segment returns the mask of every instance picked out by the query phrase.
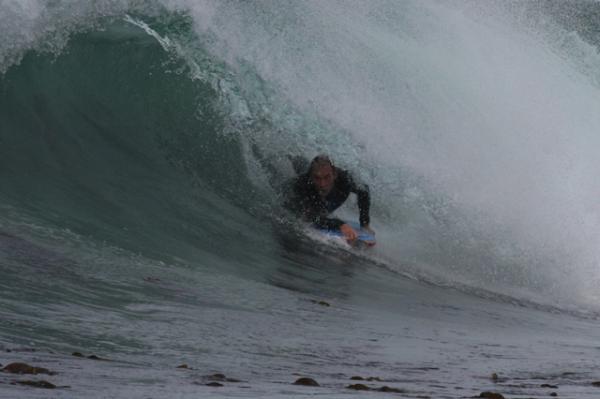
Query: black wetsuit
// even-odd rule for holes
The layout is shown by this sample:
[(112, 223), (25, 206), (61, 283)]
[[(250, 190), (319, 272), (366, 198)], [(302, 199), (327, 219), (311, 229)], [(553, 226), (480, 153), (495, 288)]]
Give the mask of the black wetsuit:
[(342, 205), (347, 199), (351, 191), (358, 196), (359, 218), (361, 226), (367, 226), (370, 221), (369, 215), (370, 199), (368, 186), (356, 184), (348, 171), (337, 169), (337, 175), (333, 187), (328, 195), (324, 198), (320, 196), (310, 177), (309, 173), (302, 174), (291, 181), (288, 190), (285, 204), (287, 208), (306, 221), (312, 222), (316, 227), (332, 230), (338, 230), (345, 222), (336, 218), (329, 218), (328, 215)]

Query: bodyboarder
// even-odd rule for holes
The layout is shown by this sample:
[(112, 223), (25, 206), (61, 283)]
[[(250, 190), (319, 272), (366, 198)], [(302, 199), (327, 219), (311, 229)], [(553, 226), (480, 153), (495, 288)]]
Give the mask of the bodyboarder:
[(374, 235), (369, 226), (370, 220), (369, 212), (370, 204), (369, 186), (357, 184), (351, 174), (347, 171), (336, 167), (327, 155), (319, 155), (312, 160), (307, 171), (294, 178), (288, 185), (285, 201), (285, 207), (291, 211), (302, 220), (313, 223), (314, 227), (330, 230), (339, 230), (347, 241), (351, 242), (357, 239), (358, 233), (354, 228), (340, 219), (329, 217), (331, 213), (341, 206), (348, 198), (350, 193), (356, 193), (358, 201), (360, 227)]

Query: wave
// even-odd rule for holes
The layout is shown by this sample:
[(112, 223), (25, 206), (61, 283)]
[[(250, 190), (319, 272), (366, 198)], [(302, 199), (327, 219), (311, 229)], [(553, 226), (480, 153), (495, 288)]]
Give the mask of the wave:
[[(1, 227), (11, 235), (29, 220), (52, 229), (67, 229), (84, 237), (169, 263), (179, 258), (202, 267), (224, 268), (240, 274), (282, 261), (272, 223), (279, 212), (280, 186), (294, 174), (289, 158), (325, 152), (370, 185), (373, 193), (373, 226), (379, 234), (379, 249), (369, 257), (396, 271), (456, 287), (469, 287), (561, 306), (582, 303), (593, 308), (597, 305), (599, 213), (597, 209), (599, 165), (595, 155), (600, 97), (597, 77), (598, 51), (588, 35), (574, 30), (538, 3), (509, 9), (500, 3), (352, 2), (250, 3), (182, 0), (158, 2), (112, 1), (73, 5), (66, 2), (12, 2), (0, 8), (0, 60), (1, 180), (0, 204), (16, 211), (4, 214)], [(353, 203), (340, 212), (353, 218)]]

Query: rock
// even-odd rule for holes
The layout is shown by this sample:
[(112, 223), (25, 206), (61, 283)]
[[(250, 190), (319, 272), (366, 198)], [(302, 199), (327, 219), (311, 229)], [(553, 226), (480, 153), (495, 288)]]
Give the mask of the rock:
[(364, 391), (370, 390), (372, 389), (363, 384), (355, 384), (347, 386), (347, 389), (359, 390)]
[(329, 307), (331, 306), (328, 302), (324, 301), (311, 300), (311, 302), (322, 306)]
[(314, 379), (305, 377), (303, 377), (298, 379), (292, 384), (296, 385), (311, 386), (320, 386)]
[(35, 369), (31, 366), (24, 363), (12, 363), (1, 369), (5, 372), (23, 374), (34, 374), (33, 370)]
[(2, 370), (6, 372), (17, 374), (46, 374), (51, 375), (55, 374), (47, 369), (39, 367), (34, 367), (24, 363), (15, 362), (7, 365)]
[(494, 381), (498, 381), (499, 378), (497, 373), (492, 373), (491, 378)]
[(188, 365), (186, 364), (182, 364), (178, 366), (175, 368), (184, 369), (189, 369)]
[(547, 384), (543, 384), (542, 383), (541, 388), (545, 388), (558, 389), (558, 386), (556, 385)]
[(480, 398), (493, 399), (505, 399), (504, 396), (498, 393), (491, 392), (485, 391), (487, 392), (482, 392), (479, 396)]
[(556, 392), (552, 392), (551, 394), (550, 392), (550, 396), (555, 397), (559, 396), (558, 395)]
[(37, 381), (33, 381), (25, 380), (23, 381), (15, 381), (17, 384), (30, 386), (40, 388), (51, 389), (55, 389), (56, 387), (55, 385), (49, 382), (43, 380)]
[(384, 386), (376, 390), (381, 392), (398, 393), (403, 393), (404, 391), (400, 389), (396, 388), (392, 388), (387, 386)]
[(382, 380), (378, 377), (372, 377), (364, 378), (360, 376), (354, 376), (349, 379), (351, 380), (355, 380), (362, 381), (364, 380), (372, 382), (372, 381), (376, 381), (381, 382)]
[(204, 385), (207, 385), (205, 386), (218, 387), (223, 387), (224, 385), (220, 383), (216, 382), (210, 382)]
[[(92, 355), (87, 356), (88, 359), (95, 360), (104, 361), (108, 361), (108, 359), (101, 358), (96, 355), (92, 354)], [(82, 357), (80, 358), (86, 357), (80, 352), (74, 352), (70, 355), (77, 357)]]
[(600, 387), (600, 381), (594, 381), (596, 382), (593, 382), (590, 384), (596, 387)]
[(203, 378), (214, 381), (229, 382), (237, 383), (242, 381), (235, 379), (231, 378), (227, 378), (224, 374), (220, 373), (216, 373), (216, 374), (204, 376)]

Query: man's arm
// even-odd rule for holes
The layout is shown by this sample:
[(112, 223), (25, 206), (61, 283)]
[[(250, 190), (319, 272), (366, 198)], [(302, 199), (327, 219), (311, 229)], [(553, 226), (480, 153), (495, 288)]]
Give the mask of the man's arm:
[(363, 185), (363, 187), (358, 189), (356, 192), (358, 198), (359, 216), (360, 223), (361, 227), (369, 226), (370, 222), (370, 196), (369, 189), (367, 185)]
[(340, 230), (341, 226), (346, 223), (340, 219), (334, 218), (329, 218), (325, 216), (320, 215), (310, 219), (314, 224), (316, 226), (322, 229), (333, 230)]
[(359, 209), (359, 219), (361, 227), (368, 227), (370, 222), (370, 196), (369, 187), (365, 184), (357, 184), (351, 175), (348, 172), (347, 177), (347, 182), (349, 190), (357, 195), (357, 201)]

